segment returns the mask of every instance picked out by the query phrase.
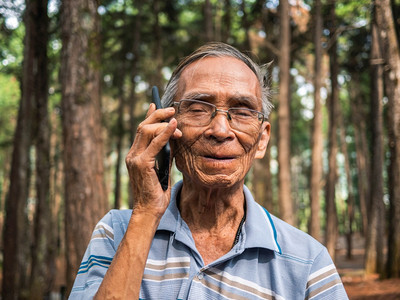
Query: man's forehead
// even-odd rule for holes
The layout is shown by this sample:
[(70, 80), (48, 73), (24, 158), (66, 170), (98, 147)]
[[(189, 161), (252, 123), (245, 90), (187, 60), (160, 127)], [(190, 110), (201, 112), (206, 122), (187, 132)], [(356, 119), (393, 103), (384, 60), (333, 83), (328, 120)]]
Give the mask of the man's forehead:
[[(215, 90), (221, 87), (234, 87), (248, 95), (254, 95), (257, 99), (260, 94), (260, 87), (258, 79), (254, 72), (242, 61), (233, 57), (224, 56), (222, 57), (205, 57), (191, 63), (182, 72), (179, 80), (178, 89), (178, 95), (182, 95), (187, 90), (188, 86), (193, 87), (203, 88), (210, 91)], [(236, 92), (233, 89), (232, 92)]]
[(205, 70), (201, 68), (204, 67), (214, 69), (221, 67), (228, 72), (229, 70), (229, 66), (233, 65), (240, 66), (241, 72), (251, 74), (257, 79), (255, 72), (244, 62), (237, 58), (229, 56), (205, 56), (188, 64), (183, 70), (181, 76), (186, 73), (195, 72), (201, 70)]

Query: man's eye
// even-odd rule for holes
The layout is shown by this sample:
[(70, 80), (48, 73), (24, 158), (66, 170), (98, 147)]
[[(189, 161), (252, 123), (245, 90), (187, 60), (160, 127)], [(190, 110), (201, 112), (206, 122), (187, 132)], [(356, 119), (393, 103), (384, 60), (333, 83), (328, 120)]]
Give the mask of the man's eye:
[(193, 104), (195, 105), (191, 105), (188, 109), (191, 113), (202, 113), (207, 112), (207, 110), (204, 106)]
[(249, 110), (245, 109), (232, 109), (231, 112), (231, 114), (236, 115), (234, 116), (246, 118), (251, 117), (253, 116), (253, 112)]

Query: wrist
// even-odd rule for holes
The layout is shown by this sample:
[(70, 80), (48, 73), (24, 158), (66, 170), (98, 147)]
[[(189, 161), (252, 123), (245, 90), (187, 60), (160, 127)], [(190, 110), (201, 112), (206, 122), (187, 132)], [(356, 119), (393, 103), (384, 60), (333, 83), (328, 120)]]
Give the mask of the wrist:
[(130, 223), (131, 224), (136, 228), (140, 227), (144, 230), (151, 230), (155, 232), (158, 226), (162, 216), (162, 214), (155, 212), (150, 211), (152, 210), (147, 209), (143, 209), (136, 207), (135, 207), (132, 212)]

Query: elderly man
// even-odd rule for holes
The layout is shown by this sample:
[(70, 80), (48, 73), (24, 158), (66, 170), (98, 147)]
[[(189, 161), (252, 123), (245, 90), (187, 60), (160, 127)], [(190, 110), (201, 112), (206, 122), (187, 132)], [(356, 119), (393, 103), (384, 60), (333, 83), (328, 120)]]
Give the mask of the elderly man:
[[(260, 68), (250, 59), (231, 46), (220, 43), (211, 43), (200, 48), (180, 63), (167, 86), (163, 99), (165, 109), (157, 109), (152, 103), (145, 119), (138, 128), (135, 140), (126, 158), (126, 162), (135, 199), (133, 211), (111, 211), (97, 225), (79, 270), (70, 298), (125, 299), (347, 299), (341, 280), (325, 248), (309, 236), (271, 215), (255, 202), (250, 192), (243, 183), (254, 159), (264, 157), (270, 134), (270, 124), (266, 121), (272, 106), (268, 99), (269, 87)], [(169, 140), (177, 168), (183, 173), (183, 180), (164, 191), (154, 169), (156, 155)]]

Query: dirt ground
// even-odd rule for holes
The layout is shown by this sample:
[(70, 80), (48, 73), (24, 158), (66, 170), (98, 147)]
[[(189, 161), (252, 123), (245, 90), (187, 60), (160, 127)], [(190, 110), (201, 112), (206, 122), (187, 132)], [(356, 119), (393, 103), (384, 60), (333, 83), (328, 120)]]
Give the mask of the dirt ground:
[(400, 300), (400, 279), (394, 279), (380, 280), (377, 274), (366, 276), (363, 269), (364, 251), (364, 241), (360, 236), (356, 235), (353, 240), (354, 246), (352, 253), (352, 259), (347, 259), (344, 239), (339, 239), (336, 261), (336, 265), (341, 276), (350, 300), (360, 300), (365, 299), (370, 300), (374, 299), (379, 300)]

